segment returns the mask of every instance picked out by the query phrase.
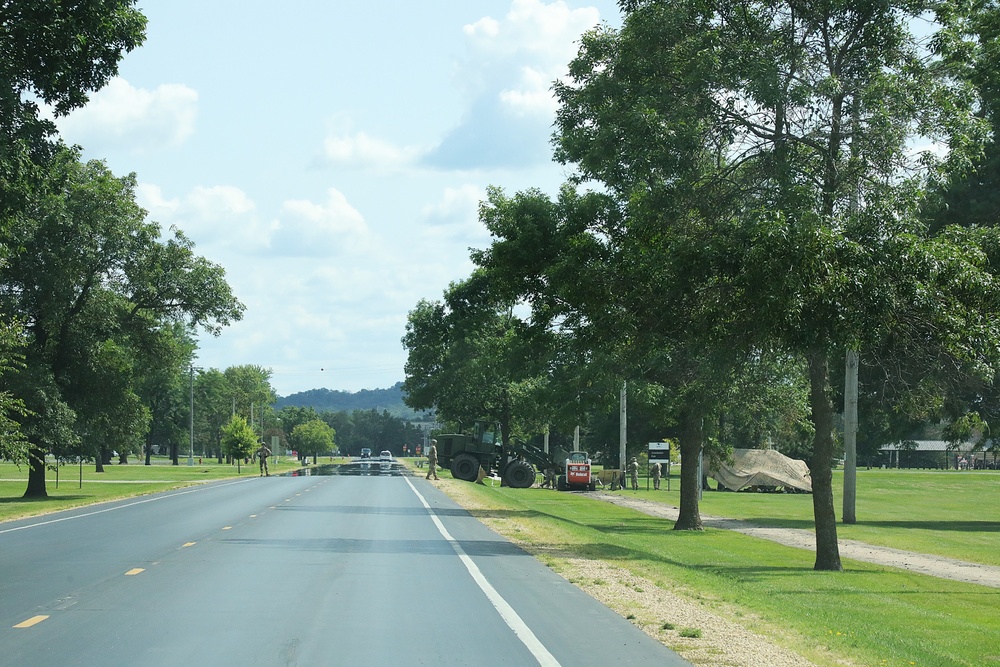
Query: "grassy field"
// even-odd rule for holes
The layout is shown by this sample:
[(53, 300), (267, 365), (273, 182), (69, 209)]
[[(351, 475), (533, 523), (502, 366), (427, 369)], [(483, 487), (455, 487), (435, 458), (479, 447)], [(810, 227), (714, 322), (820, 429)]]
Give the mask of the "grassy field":
[[(493, 528), (515, 540), (556, 569), (573, 571), (568, 559), (581, 557), (609, 562), (637, 574), (661, 589), (678, 592), (727, 618), (739, 621), (820, 665), (919, 665), (923, 666), (1000, 665), (1000, 590), (953, 582), (846, 560), (844, 573), (813, 572), (813, 554), (723, 530), (707, 530), (701, 533), (671, 531), (671, 523), (586, 497), (537, 489), (522, 490), (474, 485), (450, 480), (443, 486)], [(743, 494), (713, 494), (727, 497), (707, 502), (706, 513), (743, 508), (729, 513), (755, 519), (770, 514), (771, 503), (789, 502), (800, 508), (810, 496), (773, 496), (765, 498)], [(895, 518), (899, 510), (892, 510), (885, 519), (879, 512), (870, 521), (889, 525), (888, 530), (906, 532), (909, 518)], [(946, 511), (939, 509), (924, 530), (948, 533)], [(671, 618), (644, 618), (640, 610), (634, 622), (654, 627), (671, 623)], [(787, 521), (799, 526), (801, 510), (786, 509)], [(956, 522), (967, 523), (968, 505), (959, 511)], [(976, 480), (956, 477), (950, 483), (962, 485)], [(891, 494), (884, 498), (885, 505), (899, 505)], [(980, 494), (974, 508), (983, 506), (988, 498)], [(741, 506), (741, 498), (752, 498), (752, 507)], [(993, 549), (1000, 547), (993, 524)], [(877, 504), (864, 510), (873, 515)], [(919, 503), (934, 506), (933, 499)], [(655, 596), (655, 589), (642, 593)]]
[[(104, 467), (105, 473), (96, 473), (94, 463), (84, 463), (82, 469), (76, 464), (61, 466), (58, 473), (52, 470), (46, 472), (47, 499), (22, 499), (26, 486), (29, 469), (4, 462), (0, 464), (0, 521), (16, 519), (107, 501), (148, 494), (219, 479), (259, 475), (259, 464), (242, 465), (218, 464), (215, 459), (195, 459), (195, 465), (187, 466), (187, 457), (182, 457), (178, 466), (171, 465), (169, 460), (156, 457), (150, 466), (134, 463), (127, 465), (112, 464)], [(268, 462), (271, 474), (279, 474), (301, 467), (296, 459), (289, 457), (279, 457)], [(330, 462), (327, 457), (319, 462)]]

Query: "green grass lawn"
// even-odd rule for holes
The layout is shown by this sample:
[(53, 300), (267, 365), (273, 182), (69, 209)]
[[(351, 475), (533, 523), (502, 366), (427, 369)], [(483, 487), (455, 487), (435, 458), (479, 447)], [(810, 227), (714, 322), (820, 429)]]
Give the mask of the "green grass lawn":
[[(472, 498), (472, 511), (500, 531), (528, 544), (541, 558), (558, 568), (561, 557), (588, 557), (608, 561), (636, 573), (663, 588), (679, 592), (753, 628), (821, 665), (843, 664), (842, 659), (861, 665), (1000, 665), (999, 590), (933, 578), (847, 560), (844, 572), (813, 572), (814, 554), (724, 530), (707, 530), (700, 533), (671, 531), (671, 523), (576, 494), (559, 494), (539, 489), (521, 490), (464, 484), (460, 495)], [(731, 497), (713, 504), (713, 512), (738, 501), (738, 494), (725, 494)], [(748, 519), (767, 512), (768, 504), (757, 504), (755, 509), (743, 512)], [(888, 518), (893, 530), (907, 530)], [(784, 500), (800, 503), (801, 497), (786, 496)], [(934, 521), (946, 523), (941, 510)], [(967, 507), (957, 519), (964, 522)], [(670, 618), (655, 620), (667, 624)]]
[[(856, 525), (838, 523), (838, 537), (879, 545), (1000, 566), (1000, 471), (944, 471), (868, 470), (860, 469), (857, 476)], [(700, 503), (701, 514), (746, 519), (762, 525), (813, 529), (812, 495), (806, 494), (773, 494), (706, 491)], [(671, 479), (671, 491), (667, 492), (665, 481), (659, 492), (645, 491), (643, 482), (639, 492), (626, 491), (624, 493), (673, 505), (679, 505), (679, 479)], [(842, 513), (842, 471), (834, 471), (835, 508), (839, 518)]]
[[(195, 466), (187, 466), (187, 457), (181, 457), (179, 466), (172, 466), (168, 459), (155, 457), (149, 467), (137, 462), (126, 465), (106, 465), (104, 473), (96, 473), (94, 463), (84, 463), (82, 468), (75, 464), (60, 466), (58, 473), (49, 469), (46, 474), (47, 499), (23, 499), (28, 473), (27, 467), (4, 462), (0, 464), (0, 521), (22, 518), (85, 505), (158, 492), (218, 479), (255, 476), (259, 474), (259, 464), (242, 465), (218, 464), (214, 458), (194, 459)], [(271, 474), (277, 474), (301, 467), (296, 459), (289, 457), (279, 457), (268, 462)], [(319, 463), (328, 462), (329, 458), (322, 458)]]

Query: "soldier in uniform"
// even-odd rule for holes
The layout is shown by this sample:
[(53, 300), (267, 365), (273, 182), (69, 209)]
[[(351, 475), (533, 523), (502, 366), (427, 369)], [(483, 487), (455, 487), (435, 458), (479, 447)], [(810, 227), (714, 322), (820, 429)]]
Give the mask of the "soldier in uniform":
[(542, 489), (547, 487), (552, 489), (556, 489), (556, 470), (551, 464), (544, 469), (544, 480), (541, 485)]
[(430, 446), (427, 451), (428, 467), (428, 471), (426, 475), (426, 479), (433, 479), (437, 480), (438, 476), (436, 471), (437, 465), (437, 457), (436, 440), (432, 439), (430, 442)]
[(636, 458), (632, 458), (628, 466), (628, 471), (631, 483), (632, 489), (634, 490), (638, 490), (638, 478), (639, 466)]
[(267, 459), (272, 454), (270, 450), (262, 440), (256, 454), (259, 459), (260, 469), (260, 476), (269, 476), (269, 473)]
[(653, 481), (653, 486), (654, 490), (659, 490), (660, 486), (660, 482), (662, 471), (662, 467), (660, 462), (657, 462), (652, 465), (651, 470), (652, 477)]

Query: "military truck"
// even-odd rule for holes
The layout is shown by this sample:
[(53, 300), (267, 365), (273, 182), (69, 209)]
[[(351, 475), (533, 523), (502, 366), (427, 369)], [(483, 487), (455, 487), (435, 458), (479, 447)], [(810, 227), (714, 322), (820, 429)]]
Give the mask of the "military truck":
[[(534, 483), (537, 475), (536, 468), (543, 469), (555, 463), (563, 467), (564, 474), (560, 476), (559, 490), (577, 489), (594, 490), (594, 483), (590, 474), (590, 460), (586, 452), (568, 452), (558, 450), (552, 454), (547, 454), (541, 449), (528, 443), (512, 443), (505, 448), (498, 437), (496, 425), (478, 421), (472, 433), (441, 434), (436, 436), (439, 465), (448, 468), (456, 479), (475, 482), (480, 480), (480, 468), (487, 476), (495, 472), (501, 479), (502, 485), (514, 488), (530, 488)], [(570, 460), (574, 461), (571, 475)]]
[(526, 450), (524, 446), (513, 446), (504, 448), (498, 437), (496, 425), (478, 421), (472, 433), (441, 434), (436, 436), (438, 459), (440, 466), (448, 468), (456, 479), (475, 482), (480, 479), (480, 467), (487, 474), (495, 472), (499, 475), (504, 485), (514, 488), (527, 488), (533, 485), (537, 473), (531, 461), (537, 461), (536, 453)]

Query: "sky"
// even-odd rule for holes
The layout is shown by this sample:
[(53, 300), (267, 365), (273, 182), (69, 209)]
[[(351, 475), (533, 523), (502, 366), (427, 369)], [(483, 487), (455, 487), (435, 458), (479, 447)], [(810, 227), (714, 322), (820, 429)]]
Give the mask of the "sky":
[(576, 53), (581, 34), (603, 22), (615, 28), (622, 23), (615, 0), (368, 0), (364, 2), (227, 0), (140, 0), (139, 9), (148, 17), (147, 42), (122, 60), (118, 75), (83, 108), (56, 122), (65, 141), (83, 146), (85, 159), (104, 159), (115, 174), (137, 173), (137, 200), (166, 231), (174, 225), (194, 242), (196, 253), (222, 266), (237, 297), (246, 307), (245, 317), (216, 336), (200, 334), (196, 365), (209, 369), (250, 363), (271, 369), (273, 389), (281, 396), (316, 388), (350, 391), (388, 387), (404, 379), (405, 349), (401, 343), (408, 315), (421, 299), (440, 300), (448, 285), (471, 275), (470, 248), (488, 248), (490, 236), (478, 220), (477, 207), (491, 184), (512, 193), (535, 186), (554, 195), (571, 170), (552, 161), (551, 135), (556, 105), (550, 88)]

